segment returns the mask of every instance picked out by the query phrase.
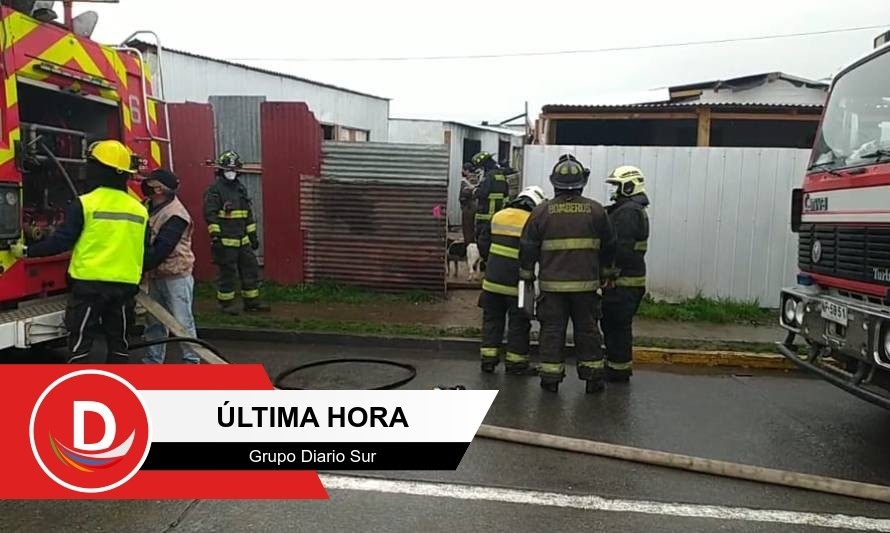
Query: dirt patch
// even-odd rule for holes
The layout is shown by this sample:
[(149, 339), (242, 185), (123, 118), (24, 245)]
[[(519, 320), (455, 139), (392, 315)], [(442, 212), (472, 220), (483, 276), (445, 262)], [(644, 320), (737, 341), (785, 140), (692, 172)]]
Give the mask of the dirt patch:
[[(478, 327), (481, 323), (481, 310), (477, 305), (479, 291), (473, 290), (451, 291), (445, 300), (433, 303), (400, 303), (384, 302), (374, 305), (302, 303), (288, 302), (272, 302), (272, 311), (266, 315), (276, 318), (326, 320), (337, 321), (356, 321), (376, 323), (409, 324), (422, 324), (447, 328), (460, 327)], [(197, 312), (211, 312), (217, 309), (216, 301), (210, 299), (199, 299), (196, 303)]]

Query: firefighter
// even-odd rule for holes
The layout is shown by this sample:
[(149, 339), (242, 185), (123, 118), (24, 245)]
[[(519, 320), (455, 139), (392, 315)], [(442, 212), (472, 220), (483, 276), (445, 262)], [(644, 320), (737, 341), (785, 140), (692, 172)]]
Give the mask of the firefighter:
[(647, 250), (649, 234), (649, 222), (646, 210), (649, 202), (644, 185), (644, 174), (635, 166), (619, 166), (605, 180), (613, 189), (611, 196), (612, 203), (607, 209), (618, 239), (614, 263), (608, 268), (603, 293), (603, 315), (601, 323), (605, 344), (606, 368), (606, 379), (611, 382), (627, 382), (632, 375), (633, 319), (646, 292), (646, 270), (645, 255)]
[[(490, 373), (494, 371), (503, 355), (505, 362), (505, 369), (508, 374), (523, 375), (533, 371), (529, 361), (529, 341), (530, 321), (525, 312), (518, 307), (519, 266), (518, 261), (520, 236), (531, 211), (545, 200), (544, 193), (540, 187), (532, 186), (522, 191), (507, 207), (494, 214), (491, 221), (490, 229), (484, 228), (479, 237), (478, 245), (481, 257), (488, 263), (478, 304), (483, 310), (482, 342), (480, 350), (482, 371)], [(501, 346), (507, 318), (509, 322), (506, 351), (502, 352)]]
[(74, 199), (67, 209), (63, 224), (47, 239), (29, 247), (19, 243), (13, 245), (13, 254), (18, 257), (44, 257), (72, 251), (69, 266), (70, 294), (65, 316), (65, 325), (68, 332), (69, 364), (89, 356), (97, 329), (100, 325), (106, 337), (106, 364), (128, 363), (127, 325), (143, 273), (143, 264), (149, 240), (148, 212), (138, 199), (128, 192), (127, 182), (137, 171), (136, 159), (128, 148), (117, 140), (103, 140), (91, 144), (87, 151), (87, 174), (98, 186), (90, 192)]
[(217, 299), (222, 312), (232, 315), (240, 313), (234, 305), (236, 282), (240, 279), (244, 311), (270, 311), (270, 306), (260, 300), (258, 263), (254, 252), (260, 247), (251, 201), (245, 187), (238, 179), (238, 173), (244, 167), (240, 157), (235, 151), (226, 151), (217, 158), (217, 178), (204, 193), (204, 214), (211, 240), (211, 252), (213, 261), (218, 267)]
[(483, 151), (473, 156), (472, 163), (477, 170), (481, 171), (482, 175), (475, 193), (478, 205), (475, 217), (475, 233), (477, 242), (481, 231), (489, 229), (492, 216), (503, 207), (510, 195), (509, 185), (504, 174), (496, 163), (494, 157), (491, 153)]
[[(190, 337), (197, 338), (193, 313), (193, 268), (195, 260), (191, 245), (193, 228), (192, 219), (188, 211), (176, 195), (180, 182), (177, 176), (165, 169), (157, 169), (142, 181), (141, 187), (149, 210), (149, 225), (152, 237), (151, 248), (147, 251), (144, 266), (148, 283), (148, 294), (168, 311), (184, 328)], [(146, 341), (168, 337), (168, 331), (156, 318), (150, 317), (145, 333)], [(150, 364), (164, 364), (166, 349), (164, 344), (147, 347), (143, 363)], [(200, 356), (190, 344), (182, 343), (181, 348), (183, 362), (190, 364), (200, 364)]]
[(586, 392), (602, 391), (604, 384), (602, 338), (598, 324), (601, 312), (600, 295), (600, 267), (611, 263), (614, 257), (616, 236), (605, 210), (599, 202), (581, 196), (591, 172), (571, 155), (562, 155), (553, 168), (550, 179), (555, 191), (555, 198), (537, 207), (532, 213), (522, 233), (520, 249), (520, 278), (528, 282), (535, 282), (535, 265), (539, 263), (539, 287), (541, 295), (537, 307), (537, 317), (541, 324), (539, 373), (542, 388), (555, 393), (565, 374), (563, 354), (568, 320), (572, 319), (578, 378), (586, 382)]

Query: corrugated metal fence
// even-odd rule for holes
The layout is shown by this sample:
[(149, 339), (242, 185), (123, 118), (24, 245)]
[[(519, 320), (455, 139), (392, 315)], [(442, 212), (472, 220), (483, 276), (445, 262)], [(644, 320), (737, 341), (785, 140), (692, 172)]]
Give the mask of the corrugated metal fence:
[(801, 183), (810, 151), (793, 149), (651, 147), (526, 146), (524, 160), (524, 185), (541, 185), (552, 196), (548, 175), (560, 155), (571, 152), (592, 171), (585, 194), (602, 202), (606, 202), (605, 176), (616, 166), (628, 164), (639, 166), (647, 177), (647, 189), (652, 203), (649, 212), (652, 229), (647, 259), (650, 292), (665, 298), (690, 297), (699, 293), (709, 297), (729, 297), (742, 300), (756, 300), (764, 307), (778, 307), (778, 289), (792, 282), (796, 273), (797, 237), (790, 230), (791, 190)]
[(449, 157), (447, 145), (325, 142), (323, 146), (321, 176), (315, 179), (303, 177), (301, 198), (302, 224), (305, 232), (306, 282), (329, 281), (390, 290), (445, 290), (446, 207)]
[[(262, 160), (260, 107), (267, 99), (262, 96), (210, 96), (209, 100), (214, 112), (217, 155), (226, 150), (234, 150), (239, 153), (244, 163), (250, 166), (261, 167)], [(252, 201), (261, 246), (257, 252), (258, 261), (263, 265), (265, 240), (263, 230), (263, 196), (262, 177), (260, 173), (249, 172), (241, 175), (239, 179), (245, 186)]]

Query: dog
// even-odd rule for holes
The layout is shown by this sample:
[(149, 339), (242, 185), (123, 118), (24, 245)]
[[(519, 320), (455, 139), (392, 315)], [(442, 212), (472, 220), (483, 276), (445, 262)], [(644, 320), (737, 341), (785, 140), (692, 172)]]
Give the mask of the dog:
[(462, 242), (454, 241), (449, 243), (447, 251), (448, 265), (448, 278), (457, 278), (459, 274), (459, 264), (467, 259), (467, 245)]
[(467, 281), (472, 282), (481, 280), (481, 257), (476, 243), (467, 244), (459, 241), (454, 241), (449, 244), (447, 253), (448, 259), (448, 276), (451, 278), (458, 278), (460, 271), (459, 266), (461, 262), (466, 262), (468, 271), (467, 274)]
[(479, 281), (481, 278), (481, 265), (482, 263), (480, 254), (476, 243), (470, 243), (466, 248), (466, 258), (468, 269), (468, 281)]

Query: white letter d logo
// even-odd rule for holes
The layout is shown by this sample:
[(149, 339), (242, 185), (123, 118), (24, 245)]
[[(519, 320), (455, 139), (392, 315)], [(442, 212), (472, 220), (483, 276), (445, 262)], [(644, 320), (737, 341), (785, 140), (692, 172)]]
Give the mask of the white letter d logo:
[[(105, 405), (101, 403), (92, 401), (74, 401), (73, 447), (85, 451), (97, 451), (109, 448), (113, 443), (116, 432), (116, 423), (113, 415), (110, 409)], [(101, 416), (104, 422), (104, 435), (98, 442), (92, 443), (85, 443), (84, 419), (86, 412), (92, 412)]]

